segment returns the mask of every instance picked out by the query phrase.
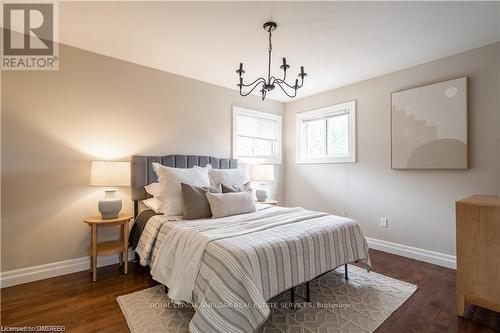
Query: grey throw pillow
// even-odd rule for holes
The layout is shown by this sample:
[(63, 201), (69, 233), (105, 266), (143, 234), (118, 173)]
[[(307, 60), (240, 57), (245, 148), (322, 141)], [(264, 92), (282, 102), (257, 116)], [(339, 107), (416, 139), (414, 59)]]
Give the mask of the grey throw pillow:
[(222, 183), (221, 182), (222, 193), (230, 193), (241, 192), (250, 191), (252, 190), (251, 183), (249, 182), (246, 183), (241, 185), (235, 185), (231, 186), (225, 185)]
[(243, 191), (245, 192), (223, 193), (219, 194), (205, 193), (209, 203), (213, 218), (218, 218), (235, 215), (249, 213), (257, 211), (252, 191)]
[(200, 187), (183, 183), (181, 183), (182, 192), (183, 200), (183, 218), (187, 220), (199, 219), (204, 218), (208, 218), (212, 217), (210, 206), (205, 193), (221, 193), (221, 184), (214, 185), (207, 187)]

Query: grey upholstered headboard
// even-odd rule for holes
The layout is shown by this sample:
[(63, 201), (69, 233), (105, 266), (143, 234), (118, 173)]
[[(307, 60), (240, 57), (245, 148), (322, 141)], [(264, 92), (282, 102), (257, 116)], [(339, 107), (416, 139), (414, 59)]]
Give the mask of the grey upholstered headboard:
[(145, 191), (144, 186), (157, 181), (157, 177), (152, 167), (153, 162), (159, 163), (166, 166), (180, 168), (191, 168), (194, 166), (199, 166), (204, 167), (208, 164), (211, 164), (213, 168), (223, 169), (236, 168), (238, 167), (238, 161), (235, 159), (221, 159), (207, 156), (189, 155), (169, 155), (165, 156), (132, 156), (131, 165), (131, 195), (134, 202), (134, 212), (137, 217), (138, 201), (146, 199), (149, 195)]

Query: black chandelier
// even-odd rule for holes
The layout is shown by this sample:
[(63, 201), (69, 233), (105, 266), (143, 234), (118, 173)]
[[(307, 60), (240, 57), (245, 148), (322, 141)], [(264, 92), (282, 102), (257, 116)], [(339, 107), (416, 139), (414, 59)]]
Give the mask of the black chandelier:
[[(283, 78), (279, 79), (272, 76), (270, 72), (271, 64), (272, 42), (271, 43), (272, 36), (272, 32), (277, 28), (277, 24), (274, 22), (267, 22), (262, 26), (269, 34), (268, 64), (268, 69), (267, 80), (261, 76), (250, 84), (244, 84), (242, 74), (244, 74), (243, 63), (240, 63), (239, 68), (236, 72), (239, 76), (239, 83), (238, 85), (241, 96), (248, 96), (254, 89), (260, 85), (261, 89), (260, 89), (262, 100), (265, 100), (266, 93), (274, 89), (277, 84), (288, 97), (293, 98), (297, 95), (297, 90), (303, 86), (304, 78), (308, 74), (304, 72), (304, 66), (301, 66), (301, 70), (298, 76), (300, 79), (300, 86), (299, 83), (299, 79), (295, 79), (295, 84), (291, 85), (285, 82), (288, 68), (291, 66), (286, 63), (286, 58), (282, 57), (282, 64), (280, 67), (283, 71)], [(247, 94), (242, 92), (243, 87), (251, 87)], [(291, 91), (290, 94), (287, 90)]]

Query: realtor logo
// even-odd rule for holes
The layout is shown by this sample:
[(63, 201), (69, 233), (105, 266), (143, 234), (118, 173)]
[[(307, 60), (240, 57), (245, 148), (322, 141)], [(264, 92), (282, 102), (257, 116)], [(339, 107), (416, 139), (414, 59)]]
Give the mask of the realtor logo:
[(57, 18), (57, 3), (53, 2), (27, 3), (25, 2), (4, 2), (2, 5), (3, 32), (2, 37), (2, 57), (1, 66), (2, 70), (58, 70), (58, 50), (57, 35), (58, 31)]

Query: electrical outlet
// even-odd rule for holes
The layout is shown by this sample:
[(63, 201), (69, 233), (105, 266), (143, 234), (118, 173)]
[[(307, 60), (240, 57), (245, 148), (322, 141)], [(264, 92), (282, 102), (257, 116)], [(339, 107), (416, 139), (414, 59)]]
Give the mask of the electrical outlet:
[(382, 228), (386, 228), (388, 227), (387, 223), (387, 221), (388, 223), (387, 218), (383, 218), (385, 217), (381, 218), (380, 219), (380, 227)]

